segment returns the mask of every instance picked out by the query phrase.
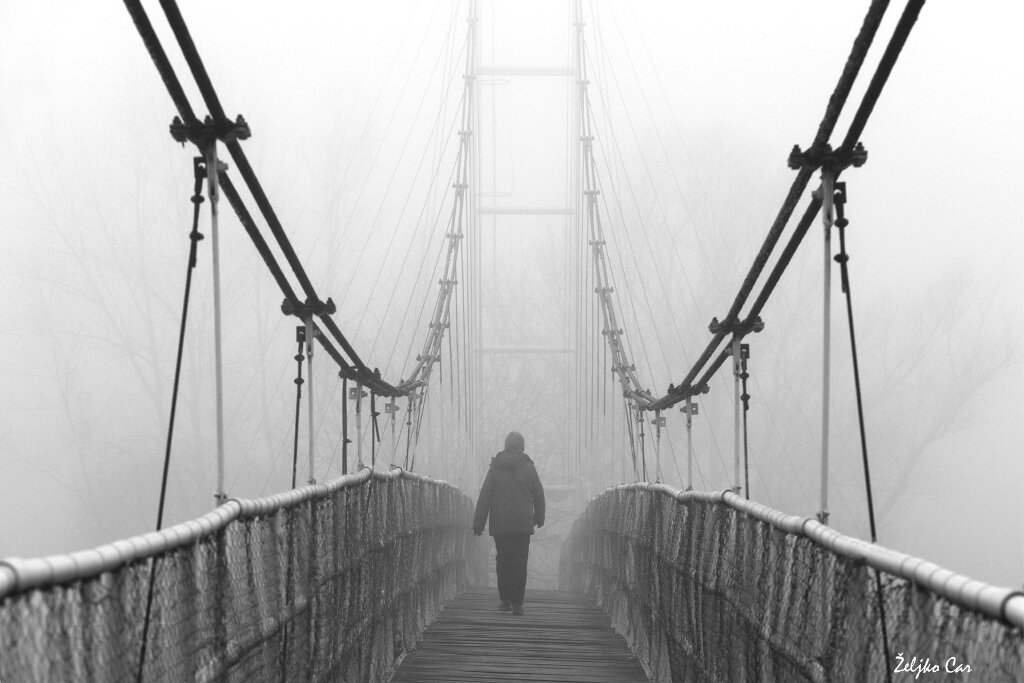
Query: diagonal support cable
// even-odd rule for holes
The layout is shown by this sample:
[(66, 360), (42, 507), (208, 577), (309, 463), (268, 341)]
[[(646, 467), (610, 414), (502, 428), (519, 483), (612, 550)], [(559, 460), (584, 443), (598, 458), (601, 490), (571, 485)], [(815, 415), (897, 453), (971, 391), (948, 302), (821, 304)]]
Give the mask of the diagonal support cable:
[(812, 199), (748, 314), (741, 321), (740, 312), (750, 296), (812, 176), (814, 169), (831, 160), (841, 160), (841, 166), (836, 172), (836, 177), (846, 165), (863, 163), (866, 154), (857, 142), (925, 0), (909, 0), (840, 147), (834, 153), (828, 143), (889, 3), (885, 0), (875, 0), (869, 8), (811, 145), (805, 153), (795, 146), (789, 162), (798, 172), (770, 229), (722, 324), (692, 367), (677, 385), (670, 385), (665, 395), (654, 401), (652, 408), (664, 409), (706, 389), (707, 382), (724, 361), (724, 351), (717, 356), (713, 365), (705, 368), (728, 335), (731, 326), (751, 324), (761, 311), (821, 207), (820, 197)]
[[(125, 0), (125, 5), (174, 103), (179, 115), (170, 128), (176, 140), (193, 142), (202, 149), (217, 140), (224, 142), (238, 170), (264, 218), (307, 300), (319, 304), (320, 299), (238, 141), (249, 136), (248, 126), (242, 117), (229, 121), (175, 0), (161, 0), (160, 4), (211, 116), (201, 123), (194, 112), (144, 8), (138, 0)], [(321, 326), (338, 345), (326, 347), (328, 352), (347, 376), (373, 389), (382, 396), (394, 396), (403, 393), (380, 377), (379, 373), (367, 367), (329, 314), (319, 314)], [(301, 302), (233, 187), (224, 192), (288, 302), (294, 309), (300, 309)]]
[[(200, 208), (203, 202), (202, 187), (207, 175), (205, 157), (194, 157), (193, 164), (195, 181), (193, 194), (190, 200), (194, 205), (192, 228), (189, 236), (190, 242), (179, 332), (168, 429), (163, 467), (156, 525), (157, 532), (162, 529), (164, 515), (172, 445), (180, 383), (180, 379), (193, 273), (197, 264), (198, 242), (205, 238), (199, 231), (199, 222)], [(153, 558), (150, 568), (147, 593), (147, 598), (136, 681), (141, 682), (147, 654), (148, 639), (153, 603), (155, 595), (155, 581), (159, 558)]]

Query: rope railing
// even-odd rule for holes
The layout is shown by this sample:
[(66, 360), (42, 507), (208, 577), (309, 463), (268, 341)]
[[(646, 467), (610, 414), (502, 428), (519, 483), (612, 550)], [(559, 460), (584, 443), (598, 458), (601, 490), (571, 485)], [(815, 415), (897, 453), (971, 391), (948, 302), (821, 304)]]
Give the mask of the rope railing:
[[(465, 589), (483, 562), (482, 546), (471, 535), (472, 502), (457, 487), (398, 470), (384, 473), (365, 471), (256, 500), (232, 499), (199, 519), (90, 550), (29, 560), (0, 560), (0, 681), (36, 681), (387, 680), (399, 657), (414, 647), (423, 630), (451, 597)], [(155, 565), (152, 623), (143, 649), (144, 615), (150, 573)]]
[(973, 672), (985, 681), (1024, 681), (1024, 592), (992, 586), (954, 573), (933, 563), (844, 535), (814, 519), (787, 515), (730, 492), (684, 492), (665, 485), (640, 483), (611, 488), (591, 502), (563, 547), (560, 569), (561, 589), (583, 592), (595, 599), (623, 634), (654, 680), (692, 681), (782, 680), (789, 681), (883, 681), (888, 677), (880, 634), (878, 584), (881, 588), (891, 649), (896, 655), (891, 673), (914, 673), (915, 669), (963, 674)]

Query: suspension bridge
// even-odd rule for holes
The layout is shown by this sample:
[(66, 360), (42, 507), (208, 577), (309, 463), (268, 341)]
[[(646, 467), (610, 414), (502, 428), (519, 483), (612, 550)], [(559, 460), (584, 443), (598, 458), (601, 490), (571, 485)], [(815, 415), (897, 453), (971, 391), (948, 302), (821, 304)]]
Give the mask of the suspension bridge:
[[(0, 560), (0, 681), (468, 680), (883, 681), (940, 673), (956, 680), (1024, 681), (1024, 592), (978, 581), (878, 543), (852, 293), (855, 279), (847, 249), (848, 177), (870, 172), (864, 132), (922, 10), (923, 0), (869, 2), (816, 129), (806, 143), (778, 149), (794, 176), (728, 306), (706, 324), (710, 335), (699, 354), (676, 367), (660, 345), (669, 377), (662, 391), (644, 377), (652, 367), (645, 338), (660, 334), (636, 313), (670, 277), (656, 268), (632, 287), (628, 268), (638, 249), (654, 251), (642, 223), (627, 225), (624, 196), (639, 204), (629, 177), (612, 172), (621, 151), (603, 114), (620, 86), (610, 78), (601, 25), (580, 0), (566, 2), (564, 63), (537, 65), (490, 63), (479, 3), (455, 4), (444, 48), (432, 66), (447, 89), (416, 172), (432, 176), (397, 273), (418, 283), (407, 291), (376, 267), (372, 287), (383, 309), (345, 319), (317, 280), (288, 217), (278, 213), (245, 147), (260, 125), (226, 109), (176, 0), (160, 0), (161, 21), (137, 0), (124, 0), (125, 7), (174, 109), (168, 130), (174, 141), (197, 149), (183, 201), (191, 205), (176, 356), (155, 531), (71, 554)], [(756, 501), (760, 471), (750, 452), (751, 354), (769, 301), (813, 226), (823, 229), (819, 488), (814, 516), (791, 515)], [(233, 329), (220, 269), (234, 254), (221, 248), (240, 226), (276, 293), (261, 306), (295, 321), (287, 435), (290, 479), (275, 496), (233, 496), (232, 467), (245, 471), (224, 441), (233, 405), (224, 346)], [(472, 534), (473, 498), (495, 435), (517, 426), (527, 433), (527, 451), (553, 455), (537, 464), (561, 527), (537, 535), (524, 617), (495, 612), (490, 544)], [(190, 323), (194, 272), (210, 270), (216, 475), (214, 511), (184, 523), (165, 524)], [(833, 311), (838, 300), (852, 358), (868, 539), (854, 538), (831, 527), (830, 423)], [(541, 83), (555, 95), (548, 175), (513, 182), (495, 132), (519, 81)], [(709, 393), (725, 394), (730, 430), (714, 437), (730, 487), (703, 491), (699, 441)], [(381, 327), (372, 351), (357, 348), (352, 333), (365, 325)], [(375, 232), (417, 210), (406, 196), (398, 218), (360, 217)], [(360, 264), (336, 259), (333, 252), (326, 269), (357, 271)], [(384, 369), (365, 360), (391, 343)], [(518, 300), (530, 288), (543, 292), (542, 305)], [(685, 445), (672, 442), (669, 419), (685, 431)], [(865, 65), (872, 46), (883, 53), (871, 71)], [(880, 31), (887, 12), (898, 12), (889, 34)], [(868, 80), (858, 100), (851, 98), (857, 78)], [(536, 235), (549, 245), (537, 258)]]

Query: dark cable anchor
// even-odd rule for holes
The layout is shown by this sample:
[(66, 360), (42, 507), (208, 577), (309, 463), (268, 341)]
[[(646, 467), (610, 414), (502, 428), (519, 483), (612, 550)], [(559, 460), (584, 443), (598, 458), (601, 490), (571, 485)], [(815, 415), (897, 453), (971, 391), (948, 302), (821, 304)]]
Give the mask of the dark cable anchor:
[(845, 229), (850, 222), (845, 216), (845, 204), (847, 200), (846, 182), (841, 182), (835, 183), (834, 204), (836, 215), (834, 223), (839, 232), (840, 252), (833, 258), (840, 266), (842, 293), (849, 294), (849, 274), (847, 265), (849, 258), (845, 245)]
[(758, 333), (764, 329), (764, 321), (758, 316), (751, 320), (740, 321), (736, 319), (723, 321), (720, 322), (716, 317), (713, 318), (708, 328), (711, 333), (716, 335), (720, 333), (730, 333), (737, 335), (741, 338), (752, 332)]
[(282, 300), (281, 309), (285, 315), (294, 315), (304, 320), (314, 316), (333, 315), (336, 311), (336, 306), (330, 296), (325, 303), (315, 298), (308, 297), (303, 304), (297, 306), (294, 302), (289, 299)]
[(191, 241), (191, 245), (188, 264), (190, 269), (194, 268), (197, 263), (197, 248), (198, 242), (204, 239), (204, 235), (199, 231), (198, 218), (199, 207), (205, 200), (202, 194), (202, 185), (207, 176), (207, 170), (205, 157), (198, 156), (193, 158), (195, 185), (195, 190), (191, 200), (194, 206), (194, 210), (195, 218), (193, 222), (192, 230), (188, 236)]
[(212, 142), (216, 140), (228, 143), (238, 140), (245, 140), (251, 137), (251, 131), (248, 124), (242, 115), (238, 115), (233, 123), (227, 119), (216, 122), (208, 114), (201, 123), (197, 120), (187, 125), (178, 115), (174, 117), (169, 127), (172, 138), (183, 145), (187, 142), (191, 142), (197, 145), (200, 149), (204, 149)]
[(681, 395), (684, 397), (688, 395), (692, 396), (709, 393), (710, 389), (709, 385), (706, 382), (695, 385), (681, 385), (678, 387), (671, 383), (668, 386), (667, 393)]
[(857, 142), (852, 150), (841, 147), (834, 151), (827, 143), (818, 148), (813, 147), (804, 152), (798, 145), (794, 145), (790, 153), (787, 162), (790, 169), (799, 170), (805, 168), (814, 169), (820, 167), (832, 168), (836, 173), (850, 166), (857, 168), (863, 166), (867, 159), (868, 153), (861, 142)]

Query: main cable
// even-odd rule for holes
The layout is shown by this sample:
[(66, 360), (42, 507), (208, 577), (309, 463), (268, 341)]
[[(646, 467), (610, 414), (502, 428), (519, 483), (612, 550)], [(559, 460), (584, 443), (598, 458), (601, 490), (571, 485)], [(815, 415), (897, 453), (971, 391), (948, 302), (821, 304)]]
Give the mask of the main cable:
[[(693, 383), (695, 379), (730, 332), (728, 323), (738, 321), (740, 311), (756, 284), (812, 176), (813, 169), (806, 165), (801, 167), (793, 181), (780, 209), (767, 234), (728, 312), (723, 319), (723, 324), (681, 382), (670, 390), (665, 396), (656, 400), (653, 407), (663, 409), (684, 399), (686, 394), (703, 383)], [(888, 6), (888, 0), (873, 0), (867, 12), (836, 86), (831, 95), (824, 114), (809, 150), (817, 151), (823, 149), (832, 133)]]

